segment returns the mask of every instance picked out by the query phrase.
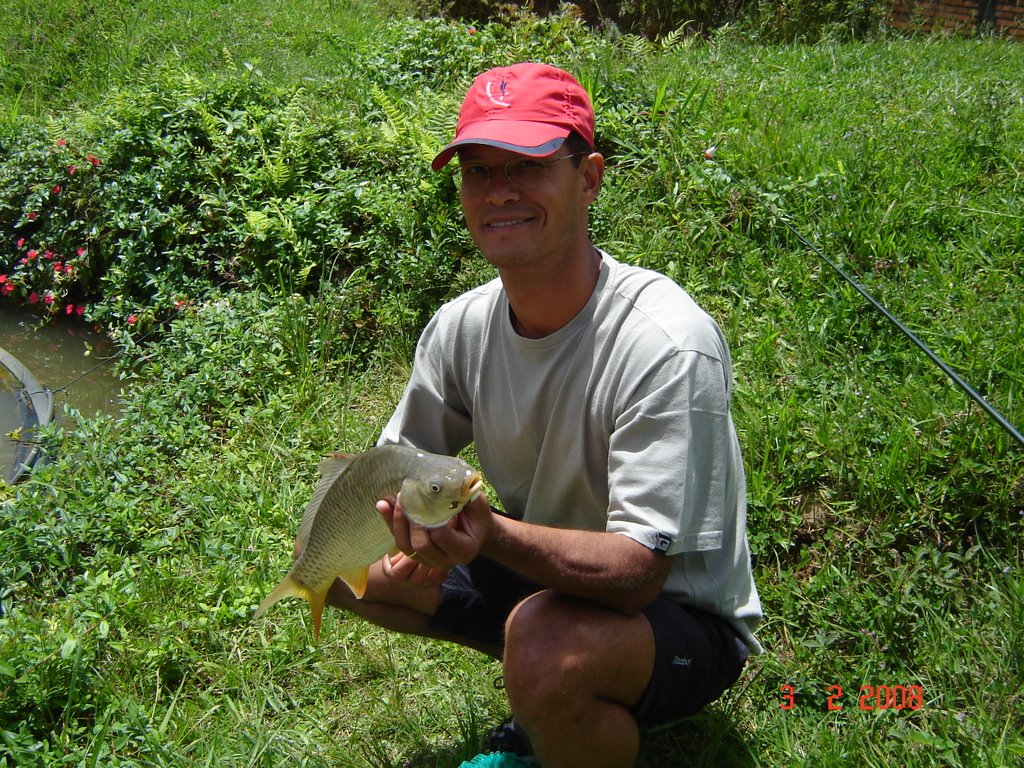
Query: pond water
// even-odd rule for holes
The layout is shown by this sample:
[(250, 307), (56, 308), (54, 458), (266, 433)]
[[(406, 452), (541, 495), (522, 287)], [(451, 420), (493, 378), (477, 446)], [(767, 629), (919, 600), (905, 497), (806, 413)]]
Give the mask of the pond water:
[[(38, 382), (41, 387), (52, 391), (54, 416), (58, 421), (62, 418), (65, 404), (72, 406), (86, 416), (116, 412), (119, 408), (121, 383), (114, 373), (112, 361), (100, 364), (115, 353), (115, 347), (107, 337), (91, 330), (83, 323), (72, 319), (56, 318), (42, 326), (37, 315), (19, 308), (0, 304), (0, 347), (20, 362)], [(23, 401), (19, 382), (4, 369), (0, 373), (0, 476), (7, 476), (18, 452), (17, 431), (21, 425)]]

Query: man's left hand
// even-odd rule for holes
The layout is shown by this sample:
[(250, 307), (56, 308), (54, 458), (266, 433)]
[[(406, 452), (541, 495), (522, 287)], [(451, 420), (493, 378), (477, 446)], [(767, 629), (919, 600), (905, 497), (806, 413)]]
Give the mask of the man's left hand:
[[(463, 510), (446, 524), (438, 528), (429, 529), (418, 525), (411, 521), (403, 514), (400, 495), (395, 506), (384, 500), (377, 502), (377, 508), (393, 533), (398, 549), (414, 562), (432, 569), (446, 571), (455, 565), (468, 563), (477, 556), (492, 528), (492, 511), (484, 494), (480, 494), (465, 506)], [(411, 567), (392, 561), (392, 570), (398, 564), (401, 570)]]

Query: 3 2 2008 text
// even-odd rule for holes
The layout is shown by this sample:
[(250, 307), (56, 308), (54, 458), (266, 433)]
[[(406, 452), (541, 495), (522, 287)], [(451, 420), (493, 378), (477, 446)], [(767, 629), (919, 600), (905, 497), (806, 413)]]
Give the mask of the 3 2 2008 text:
[[(863, 711), (892, 710), (918, 710), (924, 705), (924, 696), (923, 687), (919, 685), (861, 685), (859, 693), (858, 708)], [(826, 695), (826, 704), (828, 711), (838, 711), (844, 708), (843, 702), (844, 691), (841, 685), (829, 685)], [(780, 690), (781, 694), (780, 709), (791, 710), (796, 706), (797, 691), (794, 685), (781, 685)]]

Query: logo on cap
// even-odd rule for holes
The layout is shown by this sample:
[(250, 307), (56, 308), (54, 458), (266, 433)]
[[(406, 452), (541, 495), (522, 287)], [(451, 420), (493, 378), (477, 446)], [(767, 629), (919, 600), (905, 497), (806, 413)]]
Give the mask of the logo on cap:
[(494, 81), (488, 81), (485, 89), (488, 99), (494, 104), (505, 107), (512, 106), (505, 100), (507, 96), (508, 83), (506, 79), (502, 78), (497, 86), (499, 94), (495, 97), (494, 88)]

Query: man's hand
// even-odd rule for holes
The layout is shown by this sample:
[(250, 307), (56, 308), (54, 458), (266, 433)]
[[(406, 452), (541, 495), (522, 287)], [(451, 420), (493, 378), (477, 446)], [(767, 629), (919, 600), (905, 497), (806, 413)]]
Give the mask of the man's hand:
[(386, 500), (379, 501), (376, 506), (391, 530), (401, 554), (385, 558), (385, 571), (389, 576), (414, 583), (434, 584), (439, 572), (442, 577), (454, 565), (468, 563), (476, 557), (492, 529), (492, 512), (485, 496), (481, 493), (443, 527), (431, 529), (425, 528), (410, 521), (402, 512), (400, 496), (395, 505)]

